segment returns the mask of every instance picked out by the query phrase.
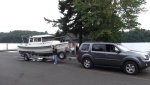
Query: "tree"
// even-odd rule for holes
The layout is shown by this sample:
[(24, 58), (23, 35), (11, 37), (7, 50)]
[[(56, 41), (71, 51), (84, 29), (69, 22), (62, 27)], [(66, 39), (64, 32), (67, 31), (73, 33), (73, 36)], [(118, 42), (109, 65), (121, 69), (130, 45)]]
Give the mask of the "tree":
[[(16, 30), (15, 31), (11, 31), (8, 33), (0, 33), (0, 43), (20, 43), (24, 42), (27, 43), (28, 41), (28, 37), (31, 36), (36, 35), (47, 34), (43, 32), (30, 31), (26, 31)], [(22, 41), (23, 40), (25, 41)]]
[(44, 17), (45, 21), (48, 21), (48, 23), (52, 23), (54, 27), (58, 26), (60, 30), (64, 30), (62, 31), (64, 34), (71, 31), (71, 29), (75, 29), (72, 24), (74, 23), (72, 22), (71, 24), (71, 20), (72, 21), (75, 19), (71, 17), (74, 15), (72, 4), (72, 1), (74, 0), (59, 0), (59, 6), (58, 10), (59, 8), (61, 15), (62, 13), (62, 17), (60, 19), (56, 20), (52, 20), (45, 18)]
[(150, 42), (150, 31), (149, 30), (141, 29), (133, 29), (127, 32), (124, 32), (123, 35), (123, 39), (122, 37), (123, 41), (124, 42)]
[(145, 9), (140, 6), (146, 3), (145, 0), (130, 0), (132, 1), (124, 0), (74, 0), (74, 3), (75, 11), (81, 14), (81, 16), (80, 21), (84, 21), (87, 23), (84, 23), (83, 28), (87, 30), (89, 30), (92, 32), (89, 32), (87, 38), (96, 40), (116, 42), (121, 41), (121, 36), (122, 32), (121, 30), (129, 29), (138, 28), (139, 24), (140, 25), (137, 21), (138, 14), (143, 11), (145, 11)]
[(71, 32), (77, 35), (78, 34), (80, 35), (79, 40), (80, 38), (80, 45), (82, 42), (82, 35), (84, 35), (86, 39), (94, 41), (101, 41), (114, 42), (118, 42), (122, 40), (122, 30), (128, 29), (132, 29), (137, 28), (141, 24), (137, 22), (137, 18), (139, 13), (145, 11), (145, 8), (144, 8), (140, 6), (146, 3), (145, 0), (134, 0), (130, 1), (126, 0), (59, 0), (59, 9), (62, 16), (60, 19), (56, 20), (51, 20), (44, 18), (47, 21), (53, 23), (53, 26), (58, 26), (61, 31), (62, 29), (63, 34), (68, 33), (66, 32)]
[[(73, 10), (75, 9), (73, 3), (74, 0), (59, 0), (59, 8), (60, 12), (62, 15), (62, 17), (60, 19), (56, 20), (52, 20), (45, 18), (43, 19), (49, 23), (52, 23), (54, 27), (57, 26), (58, 26), (61, 31), (62, 29), (62, 33), (60, 34), (64, 35), (69, 32), (74, 33), (72, 34), (78, 35), (79, 33), (80, 39), (79, 43), (81, 44), (82, 42), (82, 29), (81, 31), (82, 27), (82, 23), (83, 22), (79, 21), (80, 17), (80, 15)], [(57, 34), (58, 36), (58, 33)]]
[(55, 37), (59, 37), (63, 35), (62, 32), (58, 29), (56, 33), (55, 32)]

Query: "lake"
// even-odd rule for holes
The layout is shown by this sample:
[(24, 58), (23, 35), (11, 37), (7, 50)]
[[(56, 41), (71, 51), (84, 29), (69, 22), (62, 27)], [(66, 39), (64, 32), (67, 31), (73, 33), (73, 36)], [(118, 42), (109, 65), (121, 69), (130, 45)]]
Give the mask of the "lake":
[(138, 42), (140, 43), (120, 43), (131, 50), (142, 51), (143, 52), (150, 51), (150, 42), (144, 42), (146, 43), (142, 42)]
[[(136, 43), (120, 43), (131, 50), (142, 51), (143, 52), (150, 51), (150, 42), (140, 42)], [(22, 43), (0, 43), (0, 50), (8, 50), (6, 49), (11, 50), (17, 49), (17, 46)]]
[(0, 43), (0, 50), (8, 50), (6, 49), (11, 50), (13, 50), (18, 48), (16, 47), (22, 43)]

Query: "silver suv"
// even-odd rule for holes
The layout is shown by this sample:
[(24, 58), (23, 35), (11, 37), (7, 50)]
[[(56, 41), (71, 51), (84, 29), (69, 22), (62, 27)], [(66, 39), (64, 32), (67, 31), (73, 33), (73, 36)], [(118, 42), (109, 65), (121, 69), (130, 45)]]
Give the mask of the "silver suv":
[(141, 70), (146, 68), (150, 66), (150, 57), (148, 53), (144, 53), (140, 52), (132, 51), (128, 49), (120, 44), (112, 43), (96, 42), (84, 42), (86, 43), (82, 43), (80, 47), (78, 52), (77, 53), (77, 59), (84, 67), (88, 69), (93, 67), (94, 66), (98, 65), (99, 66), (114, 67), (118, 67), (122, 69), (128, 74), (136, 74)]

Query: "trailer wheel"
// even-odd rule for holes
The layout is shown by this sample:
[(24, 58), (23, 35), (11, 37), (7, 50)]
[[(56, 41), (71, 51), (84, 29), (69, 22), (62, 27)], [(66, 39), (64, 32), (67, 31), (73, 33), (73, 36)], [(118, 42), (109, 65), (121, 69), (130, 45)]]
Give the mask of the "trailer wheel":
[(24, 56), (23, 56), (25, 61), (29, 61), (30, 59), (29, 58), (29, 54), (24, 54)]
[(62, 60), (66, 58), (66, 54), (67, 53), (61, 52), (59, 53), (58, 54), (58, 58)]

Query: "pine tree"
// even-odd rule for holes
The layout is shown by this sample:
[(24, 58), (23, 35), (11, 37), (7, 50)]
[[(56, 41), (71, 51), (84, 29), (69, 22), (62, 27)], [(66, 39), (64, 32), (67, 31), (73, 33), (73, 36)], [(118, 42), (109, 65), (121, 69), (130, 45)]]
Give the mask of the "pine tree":
[(79, 42), (81, 45), (82, 41), (82, 35), (84, 35), (86, 39), (94, 41), (101, 41), (114, 42), (118, 42), (122, 40), (122, 34), (123, 30), (127, 29), (131, 29), (138, 28), (138, 27), (140, 24), (137, 20), (138, 14), (146, 10), (140, 6), (146, 3), (146, 1), (144, 0), (100, 0), (59, 0), (59, 9), (62, 16), (60, 19), (56, 20), (50, 20), (45, 18), (46, 21), (53, 23), (53, 26), (58, 26), (60, 30), (62, 30), (63, 33), (61, 34), (66, 34), (67, 32), (71, 32), (75, 34), (75, 35), (79, 34)]
[(79, 39), (80, 37), (79, 41), (81, 45), (82, 41), (82, 23), (83, 22), (79, 21), (80, 17), (79, 13), (75, 12), (74, 9), (75, 9), (73, 4), (73, 0), (59, 0), (59, 7), (58, 7), (62, 16), (60, 19), (56, 20), (52, 20), (45, 18), (44, 17), (45, 21), (48, 21), (48, 23), (52, 23), (54, 27), (57, 26), (58, 26), (61, 31), (62, 29), (62, 33), (60, 33), (64, 35), (69, 32), (70, 32), (76, 35), (80, 34), (78, 35), (80, 35)]

